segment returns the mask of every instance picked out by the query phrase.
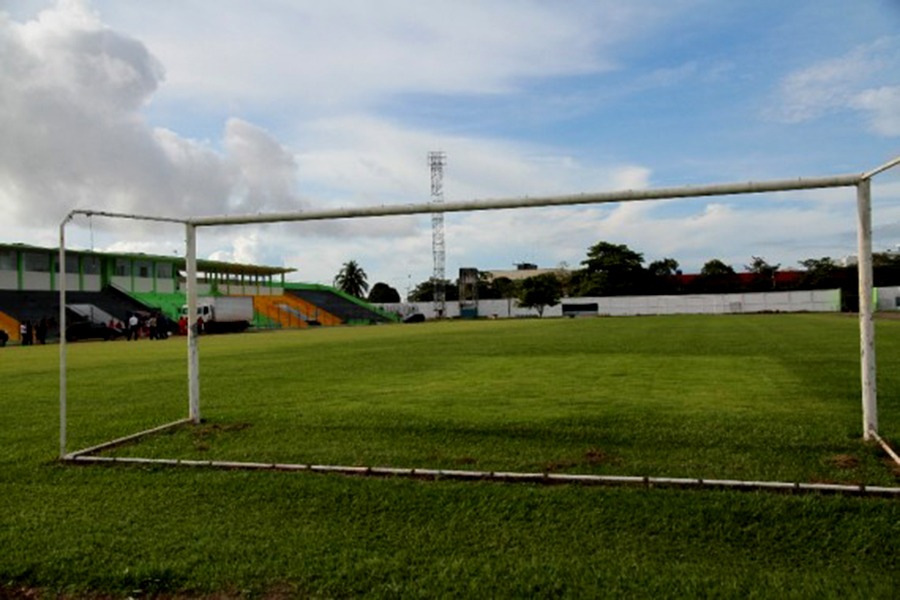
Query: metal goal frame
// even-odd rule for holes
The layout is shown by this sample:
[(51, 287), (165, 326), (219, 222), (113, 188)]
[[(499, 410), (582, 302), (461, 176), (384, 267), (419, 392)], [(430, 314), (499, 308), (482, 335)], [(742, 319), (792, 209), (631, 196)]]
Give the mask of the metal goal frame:
[[(197, 229), (205, 227), (382, 217), (425, 214), (582, 205), (740, 195), (831, 188), (856, 188), (859, 306), (860, 364), (863, 440), (876, 440), (900, 463), (895, 454), (878, 435), (878, 427), (873, 292), (871, 191), (871, 178), (900, 164), (899, 157), (865, 173), (754, 182), (717, 184), (553, 196), (476, 200), (437, 204), (429, 203), (379, 206), (304, 212), (289, 212), (236, 216), (225, 215), (192, 217), (184, 219), (81, 209), (71, 210), (59, 225), (59, 265), (66, 265), (65, 229), (68, 223), (78, 215), (182, 224), (185, 228), (186, 291), (189, 314), (196, 314), (198, 298), (197, 273)], [(88, 448), (70, 452), (67, 447), (67, 345), (64, 334), (60, 336), (59, 404), (60, 414), (60, 459), (64, 461), (87, 460), (122, 460), (89, 455), (101, 450), (177, 425), (188, 423), (200, 424), (201, 418), (199, 332), (196, 323), (191, 323), (187, 334), (188, 416), (184, 419)], [(371, 467), (340, 467), (305, 465), (265, 465), (254, 463), (216, 463), (212, 461), (161, 460), (168, 464), (223, 466), (231, 468), (282, 468), (287, 470), (360, 471), (370, 473), (379, 470)], [(66, 329), (66, 276), (59, 277), (59, 320), (61, 333)], [(571, 476), (540, 474), (490, 473), (491, 477), (502, 475), (505, 480), (527, 480), (533, 476), (562, 478), (573, 477), (581, 481), (594, 476)], [(433, 472), (427, 469), (379, 469), (395, 474), (421, 475)], [(484, 473), (433, 471), (446, 476), (486, 478)], [(150, 459), (129, 459), (133, 462), (155, 462)], [(650, 483), (647, 478), (626, 478), (641, 482)], [(765, 482), (729, 482), (733, 484), (757, 484)], [(663, 479), (670, 483), (689, 480)], [(602, 482), (611, 478), (594, 477)], [(776, 486), (789, 485), (769, 481)], [(899, 492), (900, 488), (885, 488)]]

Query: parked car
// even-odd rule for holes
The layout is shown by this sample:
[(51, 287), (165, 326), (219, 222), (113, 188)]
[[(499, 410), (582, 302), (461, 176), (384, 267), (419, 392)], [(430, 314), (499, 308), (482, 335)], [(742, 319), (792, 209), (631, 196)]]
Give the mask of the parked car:
[(66, 340), (69, 342), (88, 339), (100, 339), (107, 340), (116, 339), (124, 334), (121, 330), (110, 327), (106, 324), (87, 321), (74, 323), (66, 328)]

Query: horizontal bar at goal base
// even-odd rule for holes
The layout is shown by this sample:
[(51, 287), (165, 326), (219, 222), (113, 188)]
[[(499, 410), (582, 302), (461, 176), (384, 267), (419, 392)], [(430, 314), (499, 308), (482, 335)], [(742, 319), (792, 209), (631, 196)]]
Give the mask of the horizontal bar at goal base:
[(328, 465), (177, 459), (156, 459), (132, 457), (111, 457), (80, 454), (75, 456), (69, 455), (65, 460), (78, 463), (129, 464), (245, 470), (298, 471), (364, 476), (491, 481), (503, 482), (573, 484), (607, 486), (641, 486), (645, 487), (726, 489), (746, 491), (772, 491), (792, 493), (823, 493), (900, 498), (900, 487), (794, 482), (726, 480), (691, 478), (544, 473), (536, 473), (448, 470), (435, 469)]

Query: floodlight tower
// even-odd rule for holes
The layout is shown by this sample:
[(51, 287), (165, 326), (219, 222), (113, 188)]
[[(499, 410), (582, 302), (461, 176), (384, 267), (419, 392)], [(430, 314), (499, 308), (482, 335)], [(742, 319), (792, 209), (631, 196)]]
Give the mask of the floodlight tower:
[[(438, 318), (442, 318), (446, 315), (445, 274), (445, 255), (444, 216), (443, 212), (432, 212), (432, 243), (434, 268), (433, 275), (433, 282), (435, 309)], [(441, 151), (433, 151), (428, 154), (431, 177), (431, 195), (432, 203), (436, 205), (444, 203), (443, 191), (443, 169), (446, 162), (446, 154)]]

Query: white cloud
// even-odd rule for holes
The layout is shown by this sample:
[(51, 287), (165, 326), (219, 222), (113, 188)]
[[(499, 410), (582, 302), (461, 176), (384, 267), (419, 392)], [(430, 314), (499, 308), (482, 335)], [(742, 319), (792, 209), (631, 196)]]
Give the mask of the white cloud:
[(820, 118), (833, 112), (850, 109), (858, 110), (864, 113), (873, 132), (885, 136), (900, 136), (900, 52), (900, 37), (887, 37), (857, 47), (845, 55), (821, 61), (784, 77), (779, 86), (778, 96), (769, 112), (777, 119), (787, 123), (798, 123)]
[(260, 212), (264, 210), (277, 211), (300, 210), (303, 206), (296, 193), (297, 164), (291, 152), (280, 144), (269, 134), (260, 128), (241, 120), (231, 118), (227, 125), (225, 137), (225, 147), (229, 164), (239, 176), (239, 187), (233, 191), (232, 200), (228, 207), (229, 212), (250, 213)]
[(430, 200), (430, 172), (427, 161), (428, 151), (441, 150), (446, 153), (444, 192), (446, 201), (571, 193), (600, 190), (647, 187), (651, 171), (642, 165), (628, 164), (588, 165), (558, 149), (494, 139), (444, 135), (365, 116), (314, 121), (299, 134), (295, 146), (300, 147), (298, 155), (299, 184), (305, 195), (314, 195), (319, 189), (330, 195), (320, 199), (326, 202), (399, 203), (423, 202)]
[(481, 2), (469, 0), (425, 4), (408, 0), (321, 2), (287, 2), (267, 1), (250, 4), (234, 0), (211, 3), (183, 3), (177, 11), (164, 11), (153, 5), (121, 7), (118, 2), (102, 2), (104, 13), (134, 32), (138, 30), (168, 67), (166, 93), (182, 99), (217, 105), (244, 106), (249, 103), (289, 102), (305, 109), (356, 106), (387, 95), (409, 93), (477, 94), (506, 92), (516, 88), (522, 80), (538, 77), (575, 75), (611, 69), (616, 63), (607, 49), (644, 31), (684, 3), (664, 9), (651, 2), (582, 1), (569, 4), (567, 11), (543, 2)]
[(853, 106), (869, 114), (870, 129), (880, 135), (891, 137), (900, 136), (900, 85), (886, 86), (865, 90), (857, 95), (853, 101)]
[[(586, 174), (589, 183), (616, 181), (640, 185), (644, 174), (640, 167), (606, 168), (594, 173), (547, 148), (526, 149), (497, 141), (447, 137), (404, 128), (372, 117), (339, 117), (310, 122), (300, 128), (296, 154), (263, 129), (241, 118), (227, 119), (219, 144), (190, 139), (171, 129), (149, 127), (141, 113), (165, 84), (163, 62), (141, 41), (111, 29), (84, 2), (64, 1), (23, 23), (0, 16), (0, 130), (0, 207), (19, 228), (55, 225), (71, 207), (174, 216), (304, 208), (302, 197), (323, 192), (321, 202), (421, 201), (429, 195), (425, 153), (438, 145), (452, 154), (456, 197), (536, 193), (580, 189)], [(327, 36), (312, 26), (303, 44), (317, 44), (317, 60), (272, 61), (269, 54), (266, 63), (301, 63), (303, 69), (323, 69), (322, 77), (342, 84), (360, 77), (353, 70), (333, 71), (350, 58), (338, 56), (355, 48), (356, 58), (367, 56), (360, 48), (369, 35), (390, 42), (387, 52), (401, 62), (383, 61), (393, 71), (378, 85), (395, 86), (400, 78), (437, 77), (431, 70), (411, 67), (424, 53), (436, 60), (471, 41), (492, 55), (491, 60), (457, 61), (460, 73), (456, 90), (501, 89), (517, 78), (554, 72), (572, 73), (597, 67), (585, 45), (597, 42), (592, 34), (564, 43), (582, 24), (571, 14), (558, 14), (538, 4), (507, 12), (469, 3), (436, 19), (402, 3), (374, 9), (361, 3), (357, 10), (327, 9), (318, 4), (302, 9), (310, 17), (300, 23), (330, 23)], [(260, 69), (263, 53), (223, 36), (247, 52), (251, 64), (244, 73), (238, 57), (207, 68), (191, 59), (206, 44), (189, 35), (176, 44), (184, 53), (165, 61), (165, 77), (178, 79), (178, 69), (186, 63), (198, 77), (235, 77), (234, 85), (247, 90), (255, 89), (252, 71), (267, 71), (266, 77), (292, 79), (286, 74)], [(241, 39), (268, 40), (256, 27), (267, 26), (274, 37), (294, 35), (260, 11), (230, 13), (216, 6), (213, 19), (239, 19)], [(503, 14), (512, 29), (541, 26), (546, 38), (540, 43), (490, 27)], [(313, 78), (303, 82), (319, 93), (326, 82)], [(622, 18), (619, 13), (606, 6), (610, 24)], [(328, 225), (319, 231), (337, 233), (345, 229)], [(544, 52), (547, 42), (559, 47), (557, 53)], [(469, 22), (469, 27), (454, 28), (450, 22)], [(158, 19), (171, 17), (151, 6)], [(490, 16), (487, 22), (474, 18), (477, 14)], [(392, 232), (393, 227), (365, 227)], [(440, 46), (425, 52), (421, 46)]]
[(64, 2), (23, 24), (0, 16), (0, 130), (0, 210), (18, 227), (55, 226), (72, 207), (168, 216), (282, 209), (299, 206), (295, 191), (296, 166), (290, 153), (262, 129), (236, 119), (228, 121), (223, 136), (224, 153), (165, 128), (150, 128), (140, 113), (162, 80), (163, 69), (143, 43), (109, 29), (80, 2)]
[(231, 250), (221, 250), (213, 252), (208, 256), (212, 260), (227, 262), (234, 262), (244, 264), (264, 264), (264, 251), (262, 248), (263, 243), (260, 237), (260, 232), (258, 230), (236, 235), (231, 238)]

